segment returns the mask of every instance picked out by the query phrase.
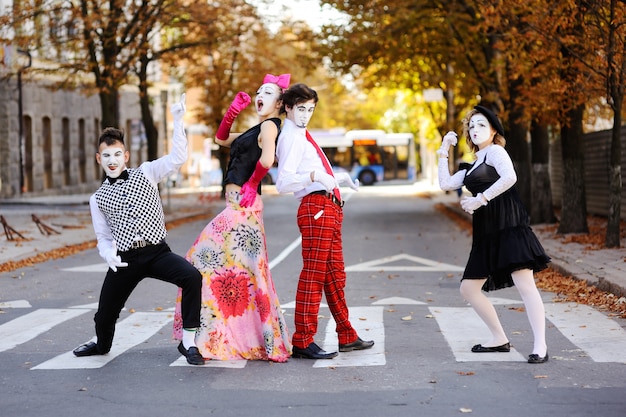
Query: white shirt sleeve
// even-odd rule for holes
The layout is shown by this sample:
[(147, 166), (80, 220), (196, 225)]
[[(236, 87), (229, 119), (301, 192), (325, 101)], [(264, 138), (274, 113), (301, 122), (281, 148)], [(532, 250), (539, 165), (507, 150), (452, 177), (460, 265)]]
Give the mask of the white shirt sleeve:
[(174, 131), (172, 142), (172, 148), (169, 154), (157, 159), (153, 161), (148, 161), (141, 164), (140, 168), (146, 177), (155, 185), (159, 183), (164, 178), (178, 171), (186, 161), (188, 157), (187, 140), (182, 124), (181, 126), (175, 126), (175, 129), (181, 129), (183, 133)]
[(456, 190), (462, 187), (466, 171), (465, 169), (457, 172), (453, 175), (450, 175), (448, 163), (448, 158), (439, 158), (438, 163), (438, 170), (439, 184), (441, 189), (445, 191), (449, 191)]
[(113, 237), (109, 226), (104, 215), (100, 210), (97, 204), (95, 193), (89, 198), (89, 203), (92, 221), (97, 240), (97, 246), (101, 257), (106, 260), (105, 255), (111, 251), (113, 247), (114, 238)]
[(501, 146), (497, 145), (493, 145), (488, 148), (487, 154), (486, 163), (494, 167), (500, 178), (486, 190), (482, 194), (489, 201), (511, 188), (516, 183), (517, 178), (512, 161), (507, 151)]
[(278, 169), (276, 186), (278, 193), (290, 193), (300, 191), (312, 184), (310, 176), (310, 172), (303, 173), (299, 173), (298, 170), (301, 165), (303, 156), (305, 153), (305, 144), (307, 143), (296, 136), (300, 133), (286, 125), (281, 131), (279, 136), (276, 150), (276, 154), (278, 161)]

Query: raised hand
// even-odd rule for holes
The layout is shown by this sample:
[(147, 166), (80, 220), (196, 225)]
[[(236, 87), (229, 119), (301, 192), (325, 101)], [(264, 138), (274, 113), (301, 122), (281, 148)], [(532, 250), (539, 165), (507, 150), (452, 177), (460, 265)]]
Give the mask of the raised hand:
[(448, 157), (448, 154), (450, 146), (454, 146), (458, 143), (457, 134), (453, 131), (449, 131), (444, 137), (442, 141), (442, 144), (438, 151), (436, 152), (439, 156), (444, 157)]
[(216, 138), (220, 140), (224, 140), (228, 139), (232, 125), (234, 121), (238, 114), (248, 106), (251, 102), (251, 98), (247, 93), (243, 92), (239, 92), (235, 97), (224, 116), (216, 133)]
[(186, 108), (185, 103), (186, 95), (184, 92), (181, 96), (180, 101), (171, 105), (170, 110), (175, 120), (182, 120), (183, 116), (186, 112)]

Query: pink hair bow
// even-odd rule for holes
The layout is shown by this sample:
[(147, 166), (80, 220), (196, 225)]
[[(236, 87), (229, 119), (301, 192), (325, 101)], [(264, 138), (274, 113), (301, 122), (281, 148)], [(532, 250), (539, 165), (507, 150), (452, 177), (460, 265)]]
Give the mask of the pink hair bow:
[(274, 83), (276, 84), (283, 89), (285, 89), (289, 87), (290, 79), (291, 74), (282, 74), (278, 76), (277, 76), (270, 74), (266, 74), (264, 78), (263, 83)]

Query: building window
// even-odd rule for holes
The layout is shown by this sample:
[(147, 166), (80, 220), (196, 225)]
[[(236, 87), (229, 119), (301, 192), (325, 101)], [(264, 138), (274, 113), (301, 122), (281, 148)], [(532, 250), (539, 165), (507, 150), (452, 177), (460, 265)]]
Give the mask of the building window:
[(78, 121), (79, 133), (79, 148), (78, 152), (79, 174), (79, 183), (86, 183), (86, 149), (85, 126), (85, 122), (82, 118)]
[(24, 134), (24, 189), (26, 192), (30, 192), (34, 191), (33, 178), (33, 139), (32, 118), (29, 116), (24, 116), (23, 120)]
[(71, 185), (71, 148), (70, 127), (70, 123), (68, 118), (62, 118), (62, 149), (63, 171), (64, 185), (66, 186)]
[(51, 123), (50, 118), (46, 117), (42, 119), (43, 152), (44, 178), (44, 189), (49, 189), (53, 188), (54, 180), (53, 182), (52, 146)]

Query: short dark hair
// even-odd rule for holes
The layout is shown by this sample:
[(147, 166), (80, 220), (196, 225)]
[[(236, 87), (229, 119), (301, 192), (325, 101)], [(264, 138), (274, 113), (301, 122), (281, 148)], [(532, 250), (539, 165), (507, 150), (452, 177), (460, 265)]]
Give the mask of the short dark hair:
[(317, 104), (318, 100), (317, 92), (313, 89), (302, 83), (298, 83), (291, 86), (283, 92), (282, 99), (282, 103), (280, 111), (280, 115), (286, 113), (285, 107), (289, 107), (292, 108), (298, 104), (304, 102), (311, 100), (314, 100), (314, 103)]
[(112, 127), (106, 127), (100, 135), (98, 143), (98, 148), (103, 142), (110, 146), (119, 141), (124, 146), (124, 132), (118, 128)]

